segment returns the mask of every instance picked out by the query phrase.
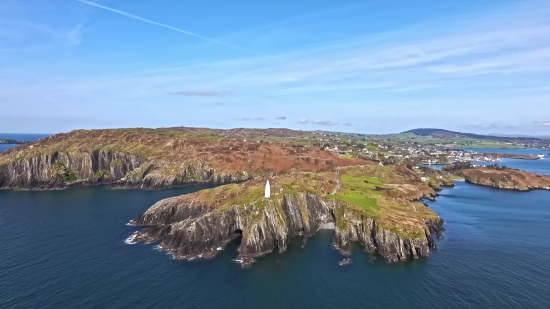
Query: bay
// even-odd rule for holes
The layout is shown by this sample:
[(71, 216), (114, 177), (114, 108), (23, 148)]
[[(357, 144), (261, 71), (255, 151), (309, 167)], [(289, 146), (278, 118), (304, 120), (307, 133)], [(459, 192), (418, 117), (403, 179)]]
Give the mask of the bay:
[[(496, 164), (507, 167), (545, 175), (550, 175), (550, 156), (547, 150), (533, 149), (494, 149), (490, 148), (484, 149), (477, 149), (462, 149), (465, 150), (470, 150), (480, 152), (487, 152), (509, 154), (532, 155), (545, 154), (546, 158), (535, 160), (527, 160), (517, 159), (501, 158), (501, 162), (471, 162), (476, 165), (489, 165)], [(435, 169), (441, 170), (446, 165), (442, 164), (436, 164), (434, 165), (423, 165)]]

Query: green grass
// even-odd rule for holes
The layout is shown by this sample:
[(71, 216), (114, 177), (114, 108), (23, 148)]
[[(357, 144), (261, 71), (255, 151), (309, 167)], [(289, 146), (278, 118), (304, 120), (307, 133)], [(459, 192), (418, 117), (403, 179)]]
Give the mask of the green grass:
[(381, 185), (382, 181), (377, 178), (361, 176), (356, 176), (349, 174), (342, 174), (341, 179), (342, 185), (339, 191), (334, 195), (327, 195), (326, 198), (331, 199), (337, 199), (360, 208), (367, 214), (373, 216), (380, 208), (374, 195), (384, 195), (384, 191), (375, 191), (377, 185)]

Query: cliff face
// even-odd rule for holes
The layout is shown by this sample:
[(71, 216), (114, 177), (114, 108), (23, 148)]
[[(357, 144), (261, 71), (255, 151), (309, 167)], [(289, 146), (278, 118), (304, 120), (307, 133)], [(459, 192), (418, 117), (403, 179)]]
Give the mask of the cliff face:
[(443, 220), (439, 218), (426, 222), (424, 230), (420, 233), (413, 233), (405, 236), (401, 233), (384, 228), (374, 219), (367, 216), (361, 212), (344, 204), (340, 203), (335, 205), (334, 212), (336, 216), (335, 237), (334, 236), (336, 247), (345, 255), (351, 254), (352, 243), (356, 242), (362, 245), (365, 250), (369, 252), (377, 252), (390, 262), (395, 262), (400, 260), (404, 260), (410, 257), (417, 258), (421, 256), (428, 256), (430, 248), (438, 249), (430, 235), (433, 231), (439, 238), (441, 235)]
[(96, 150), (90, 153), (82, 152), (73, 153), (57, 152), (47, 155), (43, 155), (31, 158), (23, 158), (0, 165), (0, 189), (31, 189), (35, 190), (60, 189), (76, 186), (105, 184), (118, 188), (139, 188), (150, 189), (171, 187), (197, 183), (210, 183), (221, 184), (246, 180), (251, 177), (243, 172), (231, 174), (219, 174), (213, 169), (200, 162), (188, 162), (184, 169), (176, 173), (166, 173), (152, 163), (144, 161), (135, 156), (113, 151)]
[(284, 252), (293, 237), (299, 235), (309, 237), (313, 235), (321, 228), (335, 228), (334, 243), (337, 249), (344, 254), (350, 254), (351, 242), (358, 242), (369, 252), (378, 252), (389, 261), (397, 261), (411, 257), (428, 256), (430, 247), (437, 248), (430, 236), (430, 224), (434, 227), (433, 232), (441, 230), (442, 221), (427, 223), (424, 231), (420, 234), (406, 237), (379, 226), (375, 219), (370, 218), (343, 202), (335, 200), (325, 200), (313, 194), (307, 193), (283, 194), (281, 197), (218, 209), (212, 209), (207, 204), (195, 204), (193, 200), (182, 201), (178, 198), (170, 198), (158, 202), (144, 213), (133, 220), (132, 224), (147, 227), (137, 233), (134, 240), (145, 242), (159, 242), (161, 250), (171, 252), (176, 259), (188, 260), (213, 257), (231, 241), (238, 237), (242, 237), (237, 256), (245, 266), (254, 262), (254, 258), (267, 254), (278, 248), (280, 252)]
[(518, 170), (514, 170), (508, 169), (500, 170), (484, 168), (475, 168), (473, 169), (468, 169), (461, 172), (465, 179), (465, 181), (473, 184), (511, 190), (526, 191), (537, 189), (541, 189), (550, 190), (550, 176), (546, 176), (527, 172)]

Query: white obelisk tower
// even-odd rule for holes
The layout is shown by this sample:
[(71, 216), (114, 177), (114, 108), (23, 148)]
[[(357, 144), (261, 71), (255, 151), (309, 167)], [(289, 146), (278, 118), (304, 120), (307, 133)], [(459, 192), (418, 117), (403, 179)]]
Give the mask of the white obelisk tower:
[(265, 186), (265, 198), (270, 198), (270, 184), (268, 179)]

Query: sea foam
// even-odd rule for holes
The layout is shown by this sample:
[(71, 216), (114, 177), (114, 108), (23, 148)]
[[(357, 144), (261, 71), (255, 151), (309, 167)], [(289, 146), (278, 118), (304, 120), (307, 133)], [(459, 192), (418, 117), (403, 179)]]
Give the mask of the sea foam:
[(135, 239), (137, 235), (137, 232), (135, 232), (127, 238), (124, 242), (127, 244), (134, 244), (136, 243)]

